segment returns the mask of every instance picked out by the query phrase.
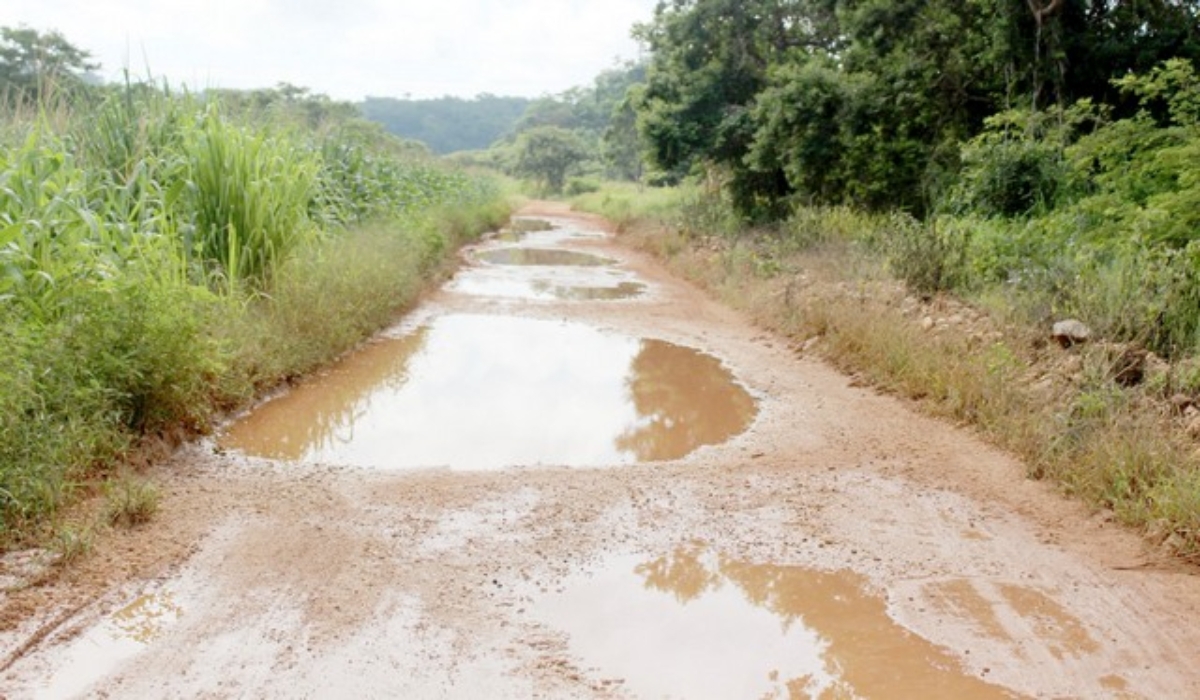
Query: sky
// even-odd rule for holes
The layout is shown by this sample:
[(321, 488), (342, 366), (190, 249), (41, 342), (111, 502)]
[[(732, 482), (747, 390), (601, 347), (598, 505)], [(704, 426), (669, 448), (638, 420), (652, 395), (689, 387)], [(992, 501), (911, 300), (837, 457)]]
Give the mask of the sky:
[(99, 73), (106, 80), (119, 80), (125, 67), (136, 77), (166, 78), (172, 87), (252, 89), (289, 82), (340, 100), (358, 101), (367, 96), (429, 98), (449, 95), (469, 98), (479, 94), (537, 97), (584, 85), (619, 59), (637, 59), (639, 50), (629, 33), (634, 23), (651, 20), (657, 0), (4, 0), (0, 7), (0, 26), (25, 26), (42, 31), (56, 30), (103, 65)]

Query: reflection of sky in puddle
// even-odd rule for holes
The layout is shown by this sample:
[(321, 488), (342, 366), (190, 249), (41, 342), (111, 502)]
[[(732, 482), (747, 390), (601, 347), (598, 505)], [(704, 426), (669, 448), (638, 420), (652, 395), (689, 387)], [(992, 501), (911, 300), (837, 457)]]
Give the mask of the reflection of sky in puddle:
[(108, 674), (119, 664), (133, 658), (159, 637), (168, 626), (178, 621), (181, 611), (170, 592), (160, 591), (142, 595), (68, 643), (61, 653), (56, 672), (47, 685), (34, 691), (33, 698), (53, 699), (77, 696)]
[(476, 257), (486, 262), (498, 265), (531, 266), (600, 266), (613, 264), (614, 260), (578, 251), (550, 248), (516, 247), (504, 247), (477, 251)]
[(884, 600), (866, 594), (861, 578), (849, 573), (823, 573), (796, 567), (749, 564), (728, 559), (696, 544), (648, 563), (628, 556), (611, 559), (597, 572), (569, 577), (562, 592), (546, 596), (535, 608), (540, 620), (569, 634), (570, 649), (583, 669), (593, 669), (597, 678), (620, 678), (633, 696), (660, 698), (1012, 698), (1002, 689), (959, 671), (960, 664), (946, 651), (905, 630), (888, 617)]
[(660, 341), (640, 340), (603, 332), (582, 324), (499, 316), (455, 315), (436, 318), (428, 327), (402, 339), (374, 343), (320, 377), (263, 406), (231, 428), (221, 444), (257, 456), (388, 468), (439, 466), (481, 469), (533, 464), (596, 465), (677, 458), (702, 445), (722, 442), (742, 431), (756, 413), (754, 402), (714, 357)]
[(531, 274), (531, 268), (518, 266), (480, 266), (464, 269), (447, 284), (447, 289), (458, 293), (480, 296), (538, 300), (607, 300), (631, 298), (642, 294), (646, 287), (631, 274), (610, 268), (555, 266), (544, 267)]

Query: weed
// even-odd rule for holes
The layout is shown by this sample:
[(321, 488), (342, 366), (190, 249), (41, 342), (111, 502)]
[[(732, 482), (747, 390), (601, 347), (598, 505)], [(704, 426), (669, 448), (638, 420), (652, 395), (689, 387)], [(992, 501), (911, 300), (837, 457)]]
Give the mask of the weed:
[(126, 471), (105, 483), (104, 490), (106, 501), (105, 514), (111, 524), (127, 527), (131, 527), (149, 522), (158, 510), (161, 498), (160, 490), (151, 482)]
[(93, 550), (95, 539), (95, 533), (90, 527), (61, 523), (55, 527), (49, 541), (49, 548), (56, 556), (56, 565), (63, 567), (69, 567), (77, 563), (89, 554)]

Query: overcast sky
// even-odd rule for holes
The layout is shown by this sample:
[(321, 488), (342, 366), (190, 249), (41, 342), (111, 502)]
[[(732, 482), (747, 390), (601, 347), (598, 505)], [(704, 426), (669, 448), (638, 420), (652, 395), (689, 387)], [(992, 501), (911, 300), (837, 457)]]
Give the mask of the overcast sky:
[(0, 8), (0, 26), (25, 25), (41, 31), (58, 30), (75, 46), (89, 51), (103, 66), (101, 73), (107, 80), (118, 79), (124, 66), (141, 78), (149, 71), (170, 80), (173, 86), (255, 88), (289, 82), (338, 99), (357, 100), (369, 96), (428, 98), (449, 95), (468, 97), (487, 92), (499, 95), (540, 96), (587, 84), (617, 59), (637, 58), (638, 45), (629, 37), (633, 23), (651, 19), (655, 0), (5, 0)]

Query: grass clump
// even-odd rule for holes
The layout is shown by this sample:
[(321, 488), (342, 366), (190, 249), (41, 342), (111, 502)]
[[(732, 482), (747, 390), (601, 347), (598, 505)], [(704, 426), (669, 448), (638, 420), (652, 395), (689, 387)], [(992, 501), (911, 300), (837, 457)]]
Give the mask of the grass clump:
[(54, 562), (56, 566), (67, 568), (86, 557), (93, 549), (95, 542), (95, 532), (92, 527), (68, 524), (59, 524), (53, 531), (48, 544), (48, 548), (55, 556)]
[(149, 522), (158, 511), (162, 493), (152, 482), (129, 473), (123, 473), (105, 484), (104, 489), (106, 502), (105, 515), (110, 524), (125, 527), (132, 527)]

